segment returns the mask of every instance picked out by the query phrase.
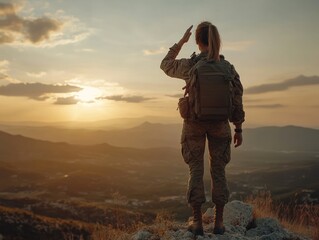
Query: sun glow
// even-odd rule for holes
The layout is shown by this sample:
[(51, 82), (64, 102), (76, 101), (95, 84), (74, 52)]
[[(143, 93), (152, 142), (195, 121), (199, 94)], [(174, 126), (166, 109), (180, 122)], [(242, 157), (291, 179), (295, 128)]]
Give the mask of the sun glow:
[(79, 100), (81, 102), (88, 103), (92, 103), (96, 101), (97, 99), (97, 98), (101, 97), (102, 93), (98, 88), (90, 87), (84, 87), (83, 90), (79, 91), (75, 96), (75, 98)]

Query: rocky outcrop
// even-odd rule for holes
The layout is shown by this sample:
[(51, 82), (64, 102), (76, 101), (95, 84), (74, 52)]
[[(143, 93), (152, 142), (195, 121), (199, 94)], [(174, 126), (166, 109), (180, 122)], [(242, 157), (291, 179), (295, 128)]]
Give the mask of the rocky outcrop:
[[(214, 210), (210, 208), (204, 213), (203, 217), (205, 236), (199, 236), (195, 239), (202, 240), (207, 240), (211, 239), (220, 240), (278, 240), (282, 239), (289, 240), (309, 240), (309, 239), (291, 232), (282, 227), (276, 219), (268, 218), (262, 218), (254, 219), (253, 214), (253, 209), (251, 205), (238, 201), (232, 201), (225, 206), (224, 217), (224, 222), (226, 229), (225, 235), (215, 235), (212, 233), (213, 225), (213, 214)], [(194, 235), (186, 230), (188, 224), (175, 223), (160, 236), (158, 234), (154, 229), (150, 228), (141, 230), (135, 233), (132, 237), (133, 240), (153, 240), (158, 239), (181, 240), (194, 240)]]

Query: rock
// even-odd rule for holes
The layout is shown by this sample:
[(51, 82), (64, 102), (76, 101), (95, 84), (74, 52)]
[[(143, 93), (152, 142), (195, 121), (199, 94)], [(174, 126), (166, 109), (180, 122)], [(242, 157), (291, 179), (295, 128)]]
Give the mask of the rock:
[(180, 230), (176, 231), (173, 233), (171, 235), (172, 238), (170, 239), (179, 239), (192, 240), (194, 237), (192, 233), (188, 231), (184, 230)]
[(132, 240), (145, 240), (149, 239), (152, 235), (151, 233), (145, 230), (141, 230), (139, 231), (135, 234), (133, 235)]
[(268, 218), (258, 218), (260, 219), (256, 219), (256, 225), (258, 226), (247, 231), (246, 236), (253, 237), (260, 237), (256, 239), (266, 240), (287, 239), (291, 239), (298, 240), (306, 239), (308, 238), (301, 237), (284, 229), (276, 219)]
[[(282, 239), (297, 240), (309, 240), (309, 239), (290, 232), (283, 228), (276, 219), (268, 218), (253, 219), (253, 209), (251, 205), (238, 201), (233, 201), (225, 204), (224, 215), (224, 222), (226, 229), (225, 235), (216, 235), (212, 233), (213, 225), (214, 209), (209, 207), (203, 215), (204, 236), (197, 236), (196, 240), (278, 240)], [(135, 240), (151, 240), (155, 239), (176, 240), (194, 240), (194, 235), (187, 231), (187, 224), (178, 223), (172, 223), (173, 227), (165, 232), (164, 236), (160, 237), (157, 234), (156, 236), (145, 230), (136, 233), (133, 238)], [(252, 226), (256, 226), (253, 229)]]
[(246, 228), (253, 220), (253, 209), (251, 205), (242, 202), (237, 200), (233, 200), (235, 201), (230, 202), (225, 205), (224, 212), (224, 223), (228, 225), (237, 226), (242, 228)]
[(282, 229), (278, 221), (274, 219), (270, 218), (259, 218), (261, 219), (256, 219), (256, 228), (253, 228), (247, 231), (246, 235), (250, 237), (267, 235), (271, 234), (275, 232), (282, 232)]
[[(239, 229), (246, 229), (246, 228), (253, 220), (253, 207), (248, 204), (246, 204), (240, 201), (235, 200), (226, 204), (224, 210), (224, 221), (225, 225), (239, 227)], [(208, 208), (206, 212), (203, 215), (203, 222), (205, 223), (209, 223), (213, 222), (214, 215), (214, 211), (216, 211), (212, 208)]]

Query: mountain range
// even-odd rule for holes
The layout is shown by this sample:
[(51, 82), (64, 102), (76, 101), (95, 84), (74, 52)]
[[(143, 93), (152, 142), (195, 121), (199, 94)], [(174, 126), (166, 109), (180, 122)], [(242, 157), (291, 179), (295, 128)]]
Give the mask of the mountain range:
[[(167, 147), (180, 148), (180, 137), (182, 129), (182, 124), (165, 124), (145, 122), (137, 126), (125, 129), (111, 129), (107, 130), (101, 129), (69, 128), (65, 128), (53, 126), (22, 126), (0, 125), (0, 130), (13, 134), (20, 134), (32, 138), (56, 142), (65, 142), (73, 144), (77, 144), (90, 145), (106, 143), (116, 146), (124, 147), (141, 148)], [(243, 136), (245, 140), (241, 149), (246, 150), (276, 151), (284, 151), (315, 152), (319, 152), (319, 129), (314, 129), (295, 126), (286, 126), (282, 127), (274, 126), (269, 126), (265, 127), (244, 129)]]

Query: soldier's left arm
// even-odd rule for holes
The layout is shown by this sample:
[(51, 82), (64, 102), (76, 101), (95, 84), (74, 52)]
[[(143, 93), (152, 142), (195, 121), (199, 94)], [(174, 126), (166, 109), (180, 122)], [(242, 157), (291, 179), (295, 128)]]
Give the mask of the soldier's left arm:
[(231, 73), (232, 71), (234, 82), (233, 80), (234, 88), (234, 92), (233, 107), (234, 105), (233, 117), (232, 121), (236, 128), (241, 128), (242, 123), (245, 121), (245, 113), (243, 107), (243, 99), (242, 101), (243, 95), (243, 88), (242, 84), (240, 80), (240, 77), (235, 68), (232, 64), (231, 66)]

